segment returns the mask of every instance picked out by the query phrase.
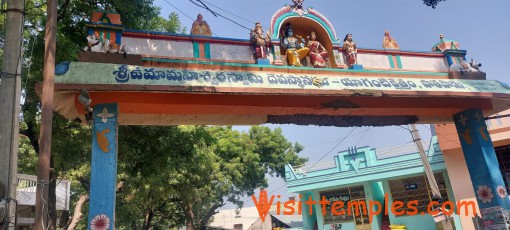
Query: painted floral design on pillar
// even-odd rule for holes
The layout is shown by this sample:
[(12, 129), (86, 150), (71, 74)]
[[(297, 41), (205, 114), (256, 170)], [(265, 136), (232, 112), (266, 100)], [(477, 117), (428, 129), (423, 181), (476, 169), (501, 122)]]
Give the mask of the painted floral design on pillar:
[(505, 188), (503, 186), (499, 185), (497, 188), (497, 192), (499, 196), (501, 199), (505, 199), (507, 197), (507, 193)]
[(107, 215), (101, 214), (100, 215), (96, 215), (92, 220), (90, 225), (92, 230), (108, 230), (110, 227), (110, 220)]
[(486, 185), (480, 185), (477, 190), (478, 198), (482, 203), (490, 203), (494, 197), (494, 196), (492, 193), (492, 189), (490, 188)]

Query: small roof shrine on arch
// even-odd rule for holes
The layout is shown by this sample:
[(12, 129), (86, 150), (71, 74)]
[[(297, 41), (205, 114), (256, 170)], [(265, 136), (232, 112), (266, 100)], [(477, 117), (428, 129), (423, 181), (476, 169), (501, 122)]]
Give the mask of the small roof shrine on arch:
[[(331, 68), (345, 67), (345, 65), (341, 64), (339, 59), (338, 50), (341, 41), (338, 37), (334, 28), (330, 21), (322, 14), (318, 11), (309, 6), (305, 11), (302, 4), (304, 0), (293, 0), (294, 5), (286, 5), (277, 11), (271, 18), (270, 33), (274, 43), (281, 44), (285, 36), (285, 30), (289, 25), (293, 28), (294, 35), (306, 38), (312, 34), (312, 32), (315, 33), (316, 39), (319, 43), (323, 45), (329, 55), (328, 59)], [(280, 46), (281, 47), (275, 47), (276, 56), (275, 65), (282, 65), (285, 60), (285, 53), (279, 51), (284, 51), (284, 47)], [(277, 60), (282, 56), (281, 60)]]

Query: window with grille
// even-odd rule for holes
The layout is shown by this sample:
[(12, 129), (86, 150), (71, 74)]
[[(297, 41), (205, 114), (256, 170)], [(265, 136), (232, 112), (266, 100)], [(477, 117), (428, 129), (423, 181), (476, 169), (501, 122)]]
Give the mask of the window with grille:
[[(419, 213), (423, 212), (426, 213), (428, 205), (432, 200), (432, 193), (425, 175), (421, 176), (406, 178), (395, 180), (390, 180), (389, 183), (393, 202), (400, 201), (404, 203), (404, 207), (403, 207), (394, 211), (399, 212), (415, 212), (416, 210), (407, 207), (407, 203), (417, 200), (419, 205), (414, 205), (417, 209)], [(434, 173), (435, 178), (439, 188), (443, 201), (448, 199), (445, 181), (442, 173)], [(390, 205), (387, 209), (391, 210)]]
[[(347, 222), (353, 222), (356, 217), (356, 222), (359, 221), (368, 223), (368, 217), (363, 216), (363, 210), (359, 210), (359, 215), (355, 216), (355, 211), (353, 210), (347, 213), (348, 205), (348, 201), (365, 201), (365, 194), (363, 186), (355, 186), (351, 187), (347, 187), (335, 190), (326, 191), (320, 192), (320, 200), (324, 196), (327, 201), (330, 201), (330, 204), (326, 205), (326, 214), (323, 216), (324, 224), (331, 224)], [(336, 211), (345, 213), (345, 215), (336, 215), (331, 212), (334, 201), (343, 201), (344, 203), (343, 208), (337, 208)], [(347, 214), (350, 213), (350, 215)]]

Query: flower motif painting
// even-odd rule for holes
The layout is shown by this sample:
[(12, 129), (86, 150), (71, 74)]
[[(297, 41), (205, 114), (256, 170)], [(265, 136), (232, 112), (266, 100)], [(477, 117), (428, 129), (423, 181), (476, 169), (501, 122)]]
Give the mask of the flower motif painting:
[(501, 199), (505, 199), (507, 197), (507, 193), (505, 188), (504, 187), (500, 185), (500, 186), (497, 187), (497, 192), (499, 196)]
[(490, 203), (494, 197), (493, 193), (492, 195), (492, 190), (486, 185), (479, 185), (477, 191), (478, 199), (483, 203)]
[(92, 220), (90, 226), (92, 230), (108, 230), (110, 226), (110, 220), (107, 215), (101, 214), (100, 215), (96, 215)]

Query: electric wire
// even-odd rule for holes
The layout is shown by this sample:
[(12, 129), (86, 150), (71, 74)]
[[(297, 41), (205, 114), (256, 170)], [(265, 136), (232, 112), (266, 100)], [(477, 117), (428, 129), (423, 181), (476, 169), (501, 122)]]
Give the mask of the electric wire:
[[(189, 1), (194, 4), (199, 7), (200, 7), (209, 11), (214, 15), (216, 16), (217, 15), (237, 25), (250, 31), (252, 31), (253, 30), (235, 21), (220, 14), (214, 11), (213, 11), (206, 6), (205, 7), (200, 5), (192, 0)], [(202, 1), (201, 3), (205, 5)], [(201, 1), (197, 0), (198, 1), (200, 2)]]
[(194, 21), (194, 19), (179, 9), (172, 4), (167, 0), (164, 0), (164, 1), (174, 8), (181, 13), (187, 17), (192, 21)]
[(361, 136), (356, 144), (356, 146), (360, 143), (363, 138), (369, 130), (371, 127), (367, 127), (367, 129), (363, 132), (362, 136)]
[[(190, 16), (182, 11), (178, 8), (172, 4), (167, 0), (163, 0), (175, 9), (184, 15), (188, 18), (193, 22), (196, 20), (194, 19)], [(214, 36), (219, 37), (218, 35), (211, 31)]]
[(357, 127), (354, 127), (351, 131), (346, 134), (337, 144), (326, 153), (317, 161), (312, 165), (305, 170), (306, 171), (310, 170), (310, 169), (323, 159), (329, 154), (338, 146), (345, 140), (347, 139), (354, 130), (356, 130)]
[[(203, 0), (201, 0), (201, 1), (206, 3), (213, 7), (218, 9), (231, 15), (246, 21), (251, 23), (255, 24), (256, 22), (249, 19), (247, 19), (243, 17), (230, 12), (222, 8), (210, 3), (210, 2)], [(263, 26), (264, 29), (269, 30), (269, 28)]]
[[(317, 144), (305, 145), (305, 148), (313, 147), (332, 143), (339, 141), (341, 139), (337, 139), (335, 140), (324, 142), (322, 142)], [(362, 131), (351, 135), (352, 137), (355, 136), (362, 134), (366, 133), (364, 132), (366, 131)]]

